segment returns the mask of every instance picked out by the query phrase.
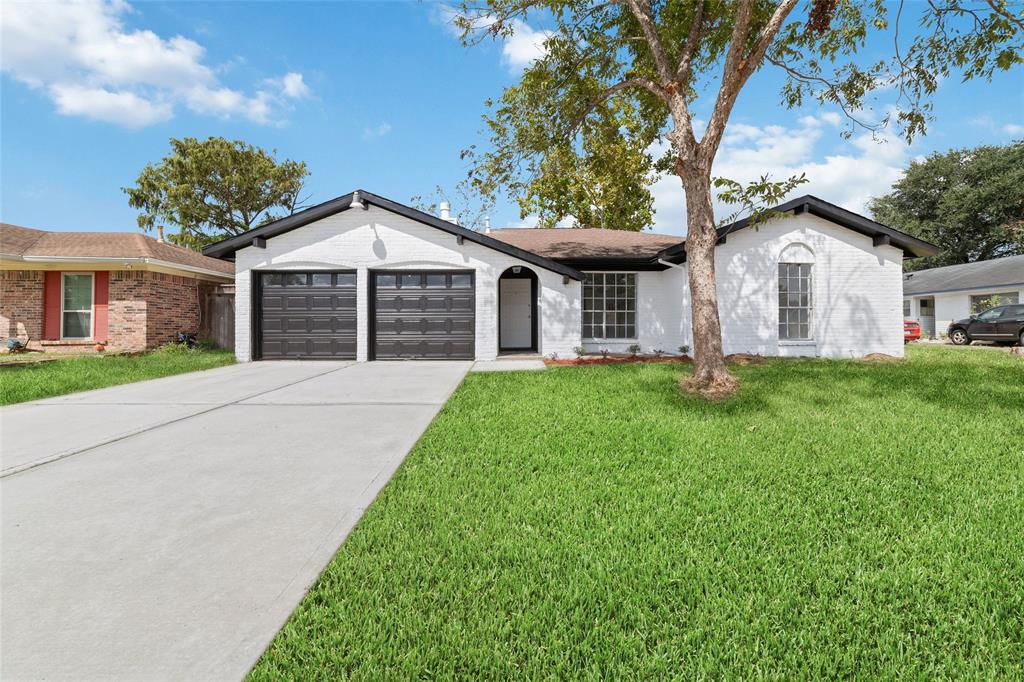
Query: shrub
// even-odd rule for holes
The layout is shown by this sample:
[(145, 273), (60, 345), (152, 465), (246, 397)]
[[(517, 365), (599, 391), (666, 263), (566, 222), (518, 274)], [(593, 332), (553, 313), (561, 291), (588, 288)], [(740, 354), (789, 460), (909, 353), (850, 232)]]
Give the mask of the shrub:
[(638, 355), (641, 352), (642, 348), (640, 344), (631, 344), (628, 348), (628, 352), (634, 357)]
[(553, 361), (558, 360), (559, 356), (558, 352), (553, 352), (548, 355), (549, 359)]
[(684, 345), (679, 346), (678, 351), (679, 349), (680, 354), (685, 355), (689, 353), (690, 351), (690, 346), (686, 344), (682, 344)]
[(573, 350), (578, 359), (582, 357), (582, 356), (586, 354), (586, 349), (582, 346), (576, 346)]
[(652, 353), (657, 357), (661, 357), (665, 352), (663, 349), (657, 348), (652, 348)]
[(608, 356), (610, 352), (611, 351), (607, 348), (601, 348), (600, 351), (601, 354), (603, 359), (607, 359)]

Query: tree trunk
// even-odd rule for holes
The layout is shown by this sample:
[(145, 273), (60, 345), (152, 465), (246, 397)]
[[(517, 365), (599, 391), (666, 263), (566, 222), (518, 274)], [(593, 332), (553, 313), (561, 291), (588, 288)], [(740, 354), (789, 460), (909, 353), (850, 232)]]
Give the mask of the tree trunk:
[(711, 399), (726, 398), (737, 390), (738, 382), (729, 372), (724, 361), (715, 272), (715, 247), (717, 240), (712, 204), (709, 172), (680, 172), (686, 197), (688, 230), (685, 244), (690, 295), (694, 353), (694, 373), (682, 386), (688, 391)]

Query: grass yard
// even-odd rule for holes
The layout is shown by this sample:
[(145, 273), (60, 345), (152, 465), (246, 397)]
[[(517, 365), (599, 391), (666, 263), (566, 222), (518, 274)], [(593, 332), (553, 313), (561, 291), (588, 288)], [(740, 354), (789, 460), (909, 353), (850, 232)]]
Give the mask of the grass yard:
[(227, 365), (234, 362), (233, 352), (224, 350), (185, 350), (173, 345), (140, 355), (84, 355), (31, 364), (24, 362), (8, 363), (0, 367), (0, 406), (60, 395)]
[(869, 364), (847, 361), (776, 361), (734, 369), (743, 382), (737, 400), (711, 405), (678, 393), (678, 366), (652, 364), (549, 369), (540, 373), (470, 373), (253, 670), (251, 679), (530, 678), (1017, 678), (1024, 676), (1024, 362), (1005, 353), (911, 346), (906, 363)]

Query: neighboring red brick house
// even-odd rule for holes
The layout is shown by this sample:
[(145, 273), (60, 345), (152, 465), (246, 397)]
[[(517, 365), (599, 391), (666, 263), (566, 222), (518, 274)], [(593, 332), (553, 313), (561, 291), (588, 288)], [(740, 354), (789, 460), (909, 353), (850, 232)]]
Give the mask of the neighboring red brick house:
[(53, 232), (0, 223), (0, 339), (16, 338), (34, 348), (50, 351), (81, 350), (102, 343), (115, 350), (141, 350), (173, 341), (177, 332), (198, 333), (201, 297), (205, 288), (234, 281), (234, 265), (138, 233), (92, 232)]

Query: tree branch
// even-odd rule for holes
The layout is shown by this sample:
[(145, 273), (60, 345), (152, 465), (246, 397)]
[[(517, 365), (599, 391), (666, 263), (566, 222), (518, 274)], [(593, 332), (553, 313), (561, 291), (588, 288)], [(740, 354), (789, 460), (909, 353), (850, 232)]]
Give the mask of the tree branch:
[(622, 81), (607, 88), (589, 101), (582, 112), (575, 118), (571, 126), (566, 130), (566, 134), (571, 135), (577, 130), (589, 114), (600, 104), (618, 92), (634, 87), (647, 90), (661, 99), (667, 101), (667, 96), (663, 88), (653, 81), (640, 77), (633, 77)]
[(637, 19), (643, 31), (663, 85), (669, 84), (673, 79), (673, 75), (669, 65), (668, 59), (657, 32), (649, 0), (624, 0)]
[(784, 21), (796, 5), (797, 0), (782, 0), (771, 17), (761, 30), (750, 53), (744, 57), (744, 46), (748, 38), (754, 0), (741, 0), (737, 10), (737, 14), (723, 73), (722, 82), (708, 126), (700, 145), (700, 161), (708, 168), (716, 154), (732, 109), (739, 93), (746, 81), (763, 60), (768, 48), (781, 28)]
[(1007, 11), (1004, 5), (996, 0), (986, 0), (987, 4), (991, 7), (993, 11), (1012, 23), (1017, 25), (1022, 30), (1024, 30), (1024, 19), (1013, 15), (1011, 12)]
[(676, 73), (676, 81), (683, 87), (689, 79), (692, 66), (692, 60), (697, 48), (703, 32), (703, 23), (704, 1), (701, 0), (697, 6), (692, 21), (686, 44), (681, 55), (678, 67)]

